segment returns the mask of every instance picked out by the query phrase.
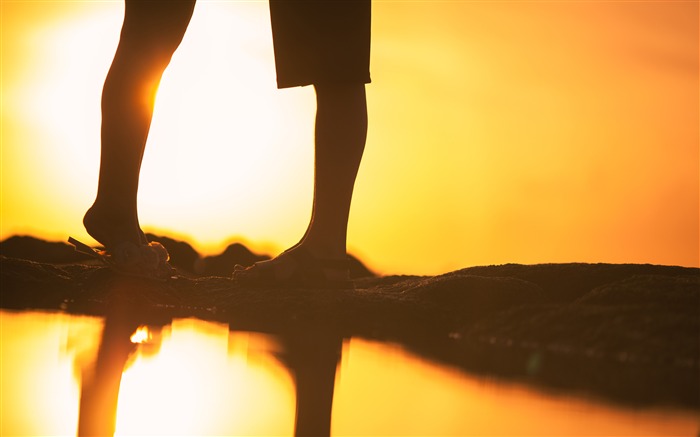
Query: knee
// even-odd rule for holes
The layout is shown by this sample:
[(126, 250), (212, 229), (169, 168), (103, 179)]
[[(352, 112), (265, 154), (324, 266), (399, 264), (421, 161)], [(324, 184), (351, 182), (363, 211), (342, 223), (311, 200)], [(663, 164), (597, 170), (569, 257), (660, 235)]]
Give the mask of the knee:
[(138, 37), (129, 34), (125, 35), (123, 34), (121, 38), (112, 64), (112, 68), (122, 71), (129, 71), (135, 74), (143, 74), (149, 71), (160, 71), (166, 68), (179, 44), (179, 40), (175, 40), (159, 37), (149, 37), (142, 35)]
[(118, 50), (124, 55), (137, 61), (147, 63), (151, 60), (170, 59), (182, 40), (183, 34), (160, 34), (150, 29), (146, 31), (133, 31), (123, 32), (120, 38)]
[(124, 20), (120, 37), (119, 48), (123, 55), (138, 62), (150, 64), (168, 62), (181, 42), (188, 26), (194, 9), (195, 0), (149, 1), (133, 1), (126, 1), (126, 8)]
[(349, 95), (360, 94), (364, 94), (365, 87), (365, 83), (347, 82), (325, 82), (323, 83), (318, 83), (313, 85), (317, 94), (345, 94)]

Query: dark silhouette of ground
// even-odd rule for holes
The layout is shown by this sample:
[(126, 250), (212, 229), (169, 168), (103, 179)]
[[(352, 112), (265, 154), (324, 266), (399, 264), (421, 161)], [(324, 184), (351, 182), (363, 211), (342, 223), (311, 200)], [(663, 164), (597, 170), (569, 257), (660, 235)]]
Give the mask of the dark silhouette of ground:
[[(357, 279), (355, 290), (274, 290), (241, 288), (229, 277), (178, 278), (165, 283), (119, 276), (106, 268), (75, 263), (61, 265), (0, 257), (0, 307), (7, 309), (40, 309), (103, 316), (117, 303), (139, 315), (140, 323), (163, 324), (176, 317), (193, 317), (230, 324), (230, 329), (270, 333), (283, 338), (299, 332), (332, 332), (335, 338), (361, 337), (395, 342), (427, 358), (458, 367), (467, 372), (520, 381), (553, 390), (587, 394), (604, 399), (636, 405), (665, 405), (698, 408), (700, 397), (700, 269), (669, 266), (622, 264), (578, 264), (506, 265), (468, 268), (438, 276), (392, 276)], [(333, 348), (329, 348), (327, 362), (331, 362)]]
[(153, 241), (161, 243), (166, 249), (170, 255), (170, 262), (177, 270), (190, 275), (196, 274), (198, 268), (199, 268), (201, 256), (191, 245), (185, 242), (175, 240), (165, 236), (158, 236), (150, 233), (146, 235), (149, 241)]
[[(159, 242), (166, 248), (170, 255), (170, 263), (180, 274), (189, 277), (220, 276), (230, 276), (236, 264), (248, 267), (259, 261), (268, 260), (272, 256), (264, 254), (256, 254), (240, 243), (230, 244), (221, 254), (202, 257), (188, 242), (179, 241), (166, 236), (155, 235), (148, 233), (147, 237), (149, 241)], [(29, 236), (12, 236), (0, 243), (0, 254), (7, 257), (54, 264), (64, 264), (80, 262), (88, 262), (93, 259), (89, 256), (74, 250), (73, 246), (63, 242), (49, 242)], [(376, 276), (374, 272), (368, 269), (362, 262), (352, 255), (348, 255), (350, 262), (350, 277), (353, 279)]]
[(73, 247), (63, 242), (49, 242), (30, 236), (12, 236), (0, 242), (0, 254), (8, 257), (31, 260), (39, 262), (52, 263), (71, 263), (85, 261), (91, 258), (86, 255), (75, 251)]
[(269, 256), (256, 254), (240, 243), (235, 243), (228, 246), (223, 253), (218, 255), (205, 257), (203, 260), (201, 272), (202, 276), (230, 276), (234, 266), (237, 264), (246, 267), (250, 266), (257, 262), (270, 259)]

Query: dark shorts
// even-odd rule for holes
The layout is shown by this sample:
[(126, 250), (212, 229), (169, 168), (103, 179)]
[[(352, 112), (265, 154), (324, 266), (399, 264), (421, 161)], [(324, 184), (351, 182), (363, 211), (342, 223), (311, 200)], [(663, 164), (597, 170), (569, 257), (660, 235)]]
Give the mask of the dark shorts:
[(371, 0), (269, 0), (278, 88), (283, 88), (313, 84), (336, 83), (370, 83), (369, 69), (371, 18)]

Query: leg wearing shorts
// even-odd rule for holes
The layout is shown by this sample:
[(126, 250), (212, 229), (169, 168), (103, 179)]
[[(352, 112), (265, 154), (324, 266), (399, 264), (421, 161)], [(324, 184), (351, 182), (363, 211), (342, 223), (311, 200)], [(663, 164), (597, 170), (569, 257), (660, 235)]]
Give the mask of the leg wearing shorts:
[(270, 8), (278, 87), (282, 88), (315, 84), (340, 83), (370, 83), (369, 67), (371, 20), (371, 0), (270, 0)]

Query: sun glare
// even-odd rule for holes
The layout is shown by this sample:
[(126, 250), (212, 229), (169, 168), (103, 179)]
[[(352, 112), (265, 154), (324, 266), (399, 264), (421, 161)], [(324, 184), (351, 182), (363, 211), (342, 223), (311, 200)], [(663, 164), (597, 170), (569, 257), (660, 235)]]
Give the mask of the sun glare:
[[(116, 2), (47, 3), (3, 2), (2, 126), (3, 232), (11, 230), (26, 232), (38, 227), (36, 222), (41, 208), (50, 208), (56, 224), (73, 220), (71, 210), (82, 208), (81, 197), (95, 191), (87, 181), (96, 180), (95, 164), (99, 159), (99, 97), (101, 87), (118, 39), (120, 24), (120, 5)], [(16, 41), (20, 51), (6, 50), (8, 41)]]
[[(142, 222), (147, 228), (196, 229), (198, 242), (219, 248), (231, 235), (245, 235), (248, 240), (268, 240), (270, 228), (278, 227), (290, 242), (299, 235), (309, 214), (311, 193), (314, 101), (312, 89), (276, 90), (268, 7), (265, 2), (198, 2), (189, 29), (159, 84), (144, 163), (139, 194)], [(31, 232), (36, 226), (36, 199), (43, 199), (41, 207), (55, 209), (54, 224), (65, 229), (75, 228), (95, 193), (99, 160), (100, 97), (102, 85), (117, 45), (124, 7), (118, 2), (71, 3), (73, 12), (64, 18), (5, 30), (28, 42), (27, 54), (5, 75), (3, 85), (3, 107), (14, 109), (3, 114), (3, 144), (13, 146), (3, 148), (3, 187), (7, 187), (27, 174), (42, 174), (40, 178), (27, 179), (21, 190), (3, 191), (3, 203), (15, 206), (9, 212), (3, 209), (3, 232)], [(60, 186), (58, 196), (44, 196)]]
[[(373, 2), (372, 83), (368, 86), (369, 130), (366, 151), (358, 176), (348, 232), (348, 248), (381, 273), (435, 274), (467, 266), (513, 262), (630, 262), (700, 266), (700, 175), (698, 47), (698, 2)], [(233, 237), (242, 236), (259, 251), (261, 243), (278, 250), (298, 242), (310, 216), (313, 178), (314, 93), (311, 87), (277, 90), (267, 1), (201, 1), (197, 3), (190, 27), (159, 85), (139, 190), (140, 221), (147, 231), (184, 236), (203, 254), (219, 253)], [(123, 2), (56, 1), (48, 2), (2, 2), (2, 202), (1, 239), (20, 232), (60, 241), (69, 235), (90, 241), (80, 222), (95, 196), (99, 161), (101, 88), (117, 44), (123, 15)]]
[(130, 340), (132, 343), (137, 344), (143, 343), (149, 341), (152, 337), (152, 336), (147, 326), (141, 326), (131, 335)]
[(74, 435), (78, 418), (78, 407), (80, 395), (80, 376), (82, 367), (94, 359), (102, 323), (100, 319), (33, 312), (18, 313), (0, 310), (0, 418), (0, 435)]
[[(227, 325), (217, 325), (193, 319), (176, 320), (162, 336), (159, 350), (155, 356), (147, 356), (138, 351), (131, 365), (124, 371), (119, 395), (116, 435), (290, 435), (294, 422), (294, 392), (292, 378), (266, 351), (254, 349), (255, 336), (247, 333), (230, 333)], [(245, 344), (245, 348), (231, 347), (231, 344)]]
[[(253, 239), (263, 239), (276, 220), (265, 220), (260, 217), (297, 216), (294, 232), (299, 232), (310, 208), (312, 149), (314, 104), (312, 91), (308, 89), (281, 91), (276, 90), (271, 38), (266, 5), (254, 3), (198, 4), (187, 34), (160, 83), (149, 141), (143, 167), (140, 195), (141, 213), (148, 222), (178, 229), (196, 228), (205, 223), (206, 232), (199, 236), (205, 240), (220, 241), (223, 235), (241, 234)], [(290, 232), (289, 239), (297, 236)]]

